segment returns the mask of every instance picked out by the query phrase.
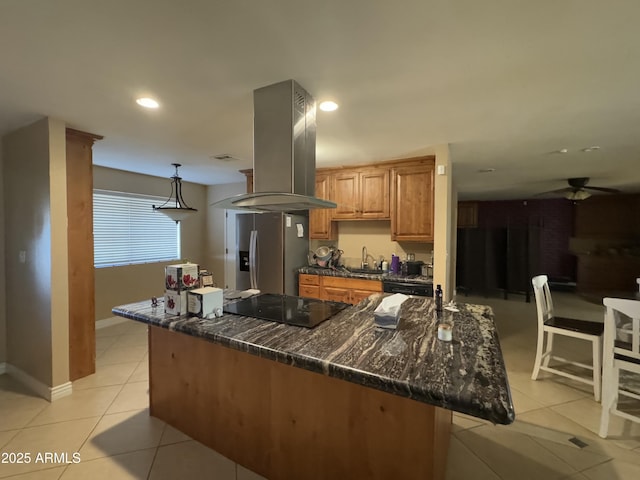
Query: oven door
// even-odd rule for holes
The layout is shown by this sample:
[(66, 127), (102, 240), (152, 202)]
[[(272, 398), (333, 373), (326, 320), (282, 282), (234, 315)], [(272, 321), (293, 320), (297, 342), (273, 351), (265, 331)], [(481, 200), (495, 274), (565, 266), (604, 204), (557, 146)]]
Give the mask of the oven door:
[(389, 293), (400, 293), (408, 295), (421, 296), (426, 296), (433, 297), (433, 284), (422, 284), (406, 282), (387, 282), (383, 281), (383, 291)]

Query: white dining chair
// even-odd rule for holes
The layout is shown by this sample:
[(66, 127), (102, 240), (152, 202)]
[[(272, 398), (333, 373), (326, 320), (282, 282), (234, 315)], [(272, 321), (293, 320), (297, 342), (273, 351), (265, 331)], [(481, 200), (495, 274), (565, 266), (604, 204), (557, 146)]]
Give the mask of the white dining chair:
[[(602, 323), (558, 316), (554, 315), (553, 304), (548, 284), (548, 279), (546, 275), (540, 275), (532, 278), (532, 283), (536, 301), (538, 324), (538, 329), (536, 357), (531, 380), (537, 380), (540, 370), (563, 376), (593, 386), (595, 400), (600, 401), (601, 383), (601, 373), (602, 341), (604, 325)], [(568, 360), (555, 354), (554, 345), (554, 335), (562, 335), (589, 341), (592, 345), (592, 361), (591, 365)], [(549, 365), (552, 359), (565, 365), (571, 365), (591, 370), (592, 374), (590, 378), (576, 375)], [(545, 335), (546, 337), (546, 350), (545, 347)]]
[(604, 340), (602, 409), (599, 436), (607, 438), (610, 413), (635, 422), (640, 422), (640, 416), (619, 410), (618, 405), (619, 395), (623, 395), (640, 400), (640, 390), (630, 391), (624, 383), (620, 381), (620, 370), (640, 374), (640, 301), (616, 298), (605, 298), (602, 303), (606, 306)]

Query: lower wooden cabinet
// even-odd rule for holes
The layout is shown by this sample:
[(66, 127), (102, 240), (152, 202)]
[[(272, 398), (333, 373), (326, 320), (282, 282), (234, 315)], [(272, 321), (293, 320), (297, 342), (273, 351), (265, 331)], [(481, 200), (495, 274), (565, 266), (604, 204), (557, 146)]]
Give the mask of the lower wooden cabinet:
[(379, 291), (373, 291), (357, 289), (353, 289), (355, 290), (351, 290), (350, 303), (355, 304), (357, 304), (363, 300), (367, 298), (373, 293), (377, 293)]
[(382, 282), (378, 280), (371, 280), (355, 278), (334, 277), (308, 274), (299, 274), (299, 295), (303, 297), (314, 298), (325, 300), (356, 304), (374, 293), (382, 292)]
[(299, 296), (303, 297), (316, 298), (320, 298), (320, 287), (318, 286), (306, 285), (301, 285), (303, 284), (299, 285)]
[(348, 288), (330, 287), (323, 287), (319, 299), (347, 303), (352, 303), (351, 298), (351, 293)]

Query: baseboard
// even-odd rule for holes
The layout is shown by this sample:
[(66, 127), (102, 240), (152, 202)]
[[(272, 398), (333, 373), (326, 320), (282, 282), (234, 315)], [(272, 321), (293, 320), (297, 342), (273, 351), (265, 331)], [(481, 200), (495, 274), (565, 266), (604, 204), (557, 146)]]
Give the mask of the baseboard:
[(7, 370), (6, 369), (6, 363), (2, 362), (1, 364), (0, 362), (0, 375), (5, 374)]
[(36, 379), (22, 370), (10, 364), (6, 364), (6, 372), (33, 392), (51, 402), (69, 395), (72, 393), (72, 382), (67, 382), (54, 387), (50, 387), (42, 382)]
[(50, 393), (50, 401), (54, 401), (72, 394), (72, 382), (69, 381), (65, 383), (49, 389)]
[(129, 320), (123, 317), (119, 317), (115, 316), (117, 317), (112, 317), (96, 321), (95, 326), (96, 330), (104, 328), (121, 323), (123, 323)]

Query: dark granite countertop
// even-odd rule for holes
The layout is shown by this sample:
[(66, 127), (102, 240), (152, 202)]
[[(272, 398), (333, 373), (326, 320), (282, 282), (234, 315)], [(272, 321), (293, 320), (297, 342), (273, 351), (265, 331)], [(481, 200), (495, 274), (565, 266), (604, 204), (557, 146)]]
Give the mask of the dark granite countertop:
[(297, 273), (348, 278), (354, 278), (384, 281), (402, 282), (420, 284), (433, 284), (433, 278), (419, 275), (413, 275), (405, 276), (388, 273), (377, 272), (372, 270), (373, 273), (359, 273), (351, 272), (343, 268), (336, 269), (310, 266), (305, 266), (298, 269)]
[(458, 304), (459, 312), (449, 313), (453, 321), (453, 342), (443, 342), (437, 339), (437, 322), (434, 317), (433, 300), (425, 297), (410, 297), (403, 305), (397, 330), (382, 329), (375, 326), (373, 312), (385, 294), (374, 294), (357, 305), (351, 306), (313, 329), (288, 325), (228, 314), (214, 320), (164, 314), (162, 303), (154, 308), (149, 300), (113, 308), (113, 314), (197, 337), (238, 350), (287, 364), (488, 420), (494, 423), (510, 424), (515, 418), (505, 367), (491, 308), (485, 305)]

